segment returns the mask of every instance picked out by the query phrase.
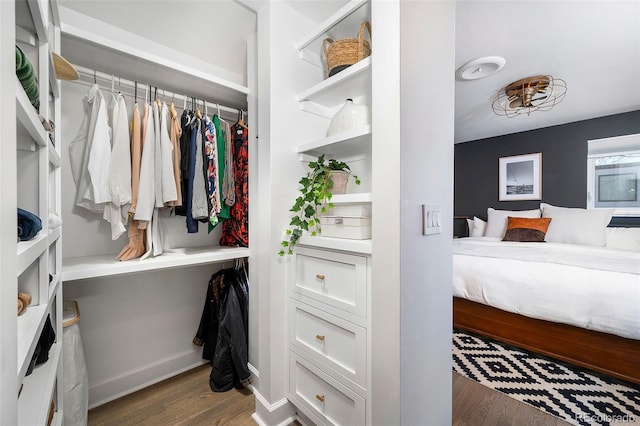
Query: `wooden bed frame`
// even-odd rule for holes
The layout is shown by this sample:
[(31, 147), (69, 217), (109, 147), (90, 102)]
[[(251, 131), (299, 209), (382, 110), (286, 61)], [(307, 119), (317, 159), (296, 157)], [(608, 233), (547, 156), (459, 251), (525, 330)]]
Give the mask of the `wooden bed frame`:
[(593, 370), (600, 373), (640, 385), (640, 341), (625, 338), (610, 334), (588, 330), (568, 325), (529, 318), (460, 298), (453, 297), (453, 323), (455, 328), (470, 331), (511, 345)]

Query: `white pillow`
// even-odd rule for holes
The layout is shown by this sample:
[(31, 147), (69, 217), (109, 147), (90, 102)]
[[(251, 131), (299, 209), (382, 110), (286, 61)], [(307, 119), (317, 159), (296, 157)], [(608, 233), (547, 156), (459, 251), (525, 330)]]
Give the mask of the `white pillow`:
[(640, 252), (640, 228), (607, 228), (607, 235), (606, 248), (629, 251)]
[(471, 237), (483, 237), (485, 233), (486, 229), (487, 222), (486, 222), (479, 218), (474, 216), (473, 221), (474, 225), (473, 230), (470, 234)]
[(607, 240), (607, 227), (613, 214), (613, 209), (590, 209), (557, 207), (545, 203), (541, 203), (542, 217), (548, 218), (552, 219), (550, 223), (544, 241), (551, 242), (596, 246), (605, 247)]
[(508, 219), (506, 218), (509, 216), (513, 217), (536, 218), (540, 218), (541, 214), (540, 209), (520, 211), (496, 210), (492, 208), (488, 208), (487, 213), (488, 219), (486, 229), (484, 236), (489, 237), (493, 237), (504, 238), (506, 231)]
[(474, 228), (474, 220), (472, 219), (466, 219), (466, 221), (468, 228), (468, 235), (471, 236), (472, 236)]

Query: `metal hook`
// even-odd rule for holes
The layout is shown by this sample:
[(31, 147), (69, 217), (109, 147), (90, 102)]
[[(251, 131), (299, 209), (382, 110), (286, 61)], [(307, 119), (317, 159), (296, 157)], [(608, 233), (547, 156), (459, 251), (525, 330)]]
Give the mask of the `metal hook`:
[(217, 114), (220, 119), (220, 105), (221, 104), (217, 103)]
[(138, 85), (137, 81), (134, 81), (134, 98), (136, 104), (137, 102), (137, 93)]
[(97, 83), (96, 71), (94, 69), (93, 73), (94, 79), (94, 84), (98, 84)]

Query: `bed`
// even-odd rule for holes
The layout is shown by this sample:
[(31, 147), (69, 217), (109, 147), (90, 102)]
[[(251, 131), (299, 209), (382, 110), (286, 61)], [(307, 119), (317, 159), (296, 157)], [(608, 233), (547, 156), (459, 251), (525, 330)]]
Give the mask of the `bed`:
[(640, 252), (564, 243), (505, 242), (500, 238), (455, 238), (453, 245), (453, 261), (454, 327), (490, 337), (500, 341), (633, 383), (640, 384)]

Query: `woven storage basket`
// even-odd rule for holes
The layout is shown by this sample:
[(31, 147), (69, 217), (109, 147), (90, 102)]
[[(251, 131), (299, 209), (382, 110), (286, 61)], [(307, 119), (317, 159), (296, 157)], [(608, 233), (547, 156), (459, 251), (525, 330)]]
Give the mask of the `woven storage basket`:
[(358, 38), (349, 38), (338, 40), (327, 38), (323, 40), (323, 51), (326, 59), (327, 71), (329, 77), (371, 55), (371, 50), (370, 43), (364, 39), (365, 27), (371, 38), (371, 27), (369, 22), (366, 21), (361, 24), (359, 31)]

